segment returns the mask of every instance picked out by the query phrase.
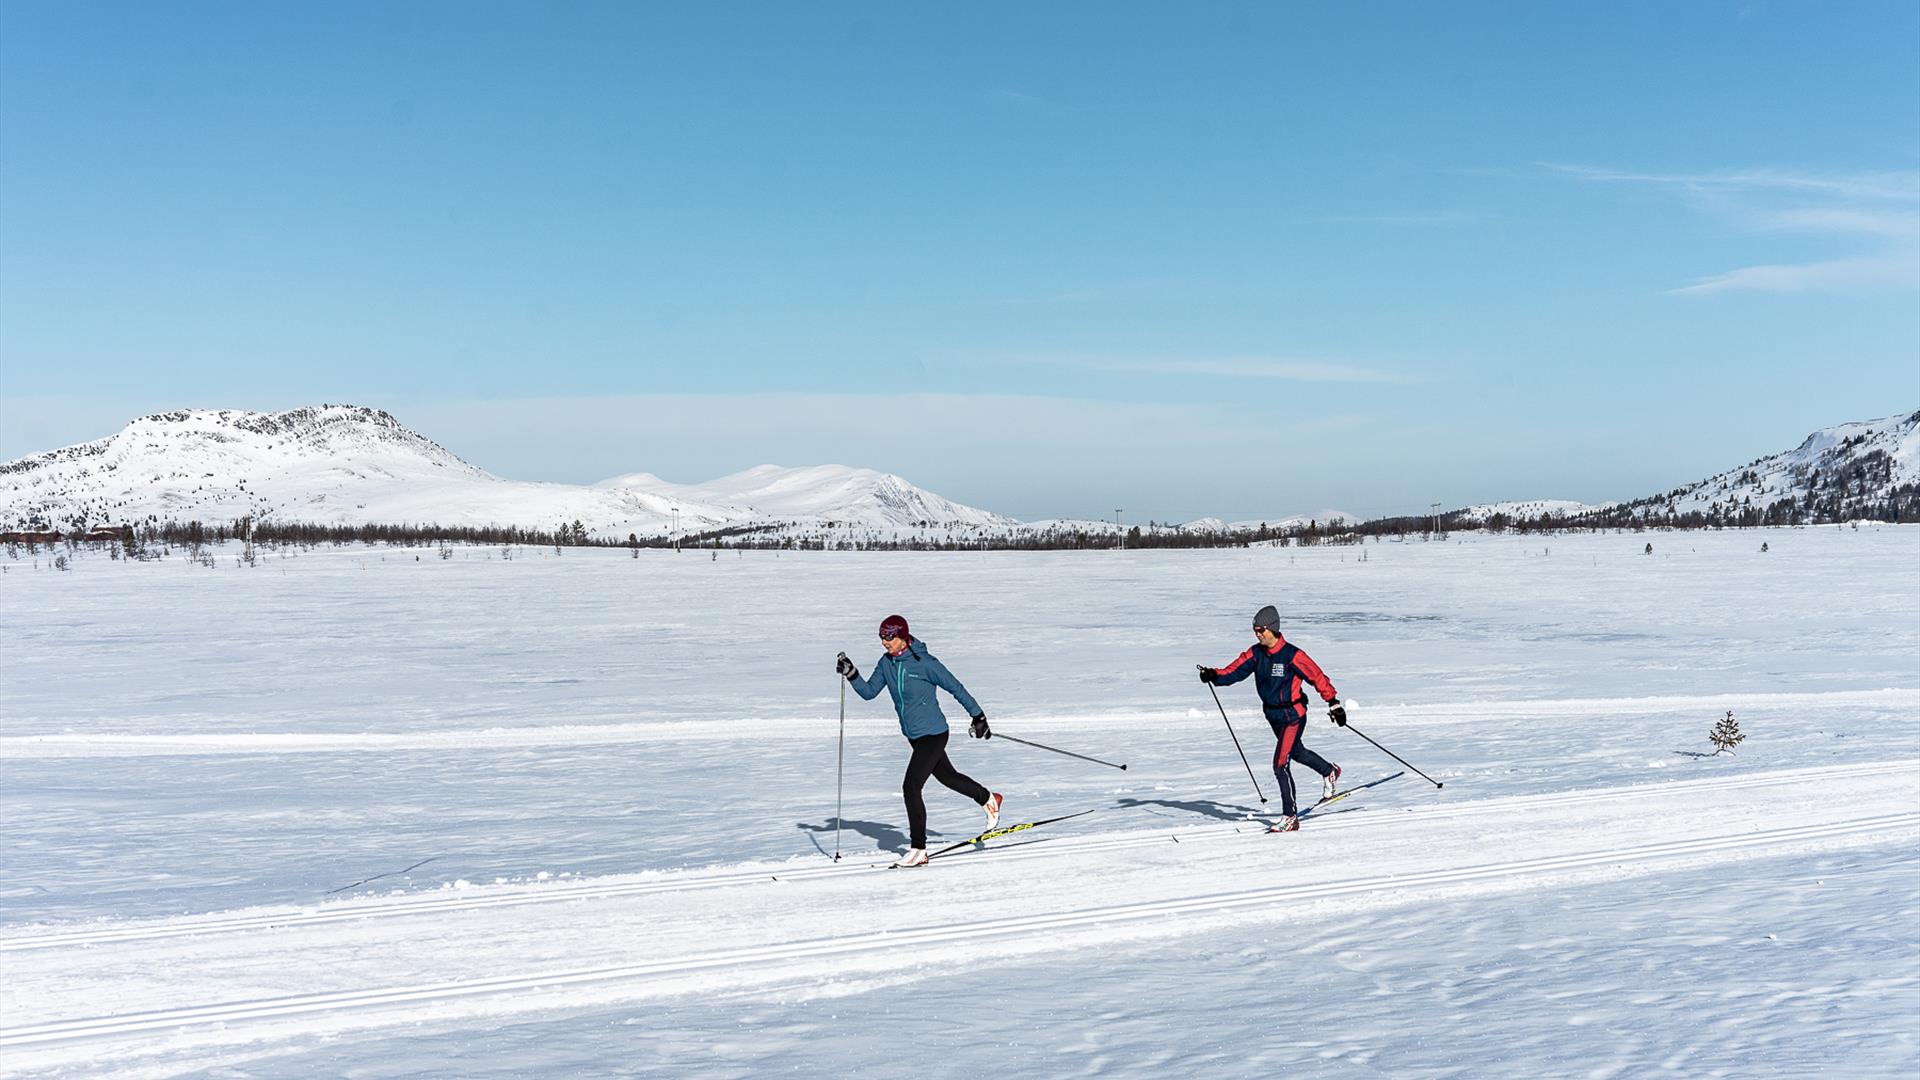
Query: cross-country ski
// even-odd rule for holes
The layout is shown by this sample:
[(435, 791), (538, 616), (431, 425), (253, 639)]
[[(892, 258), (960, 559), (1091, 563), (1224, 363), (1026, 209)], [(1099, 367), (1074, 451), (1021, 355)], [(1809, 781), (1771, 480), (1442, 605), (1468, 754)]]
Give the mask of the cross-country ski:
[(1027, 831), (1035, 828), (1092, 814), (1095, 810), (1084, 810), (1078, 812), (991, 829), (967, 840), (956, 842), (929, 854), (928, 858), (933, 859), (959, 852), (963, 849), (975, 847), (991, 840)]
[[(1358, 792), (1376, 787), (1405, 775), (1404, 773), (1395, 773), (1385, 777), (1337, 791), (1324, 797), (1313, 805), (1302, 810), (1290, 823), (1284, 818), (1268, 827), (1267, 832), (1274, 833), (1298, 831), (1298, 822), (1330, 805), (1346, 799)], [(1337, 773), (1329, 779), (1337, 778)]]

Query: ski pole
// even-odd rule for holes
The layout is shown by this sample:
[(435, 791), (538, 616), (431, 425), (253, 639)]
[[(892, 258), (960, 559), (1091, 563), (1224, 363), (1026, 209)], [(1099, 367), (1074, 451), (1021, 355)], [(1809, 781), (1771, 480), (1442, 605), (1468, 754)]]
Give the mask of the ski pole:
[(838, 762), (836, 789), (836, 841), (834, 861), (839, 861), (841, 849), (841, 832), (843, 821), (844, 738), (844, 732), (847, 682), (843, 677), (840, 681), (840, 708)]
[(1356, 728), (1350, 722), (1343, 727), (1361, 737), (1404, 766), (1435, 785), (1436, 789), (1443, 789), (1443, 783), (1436, 781), (1372, 739)]
[(1011, 736), (998, 733), (994, 733), (992, 737), (999, 738), (1029, 746), (1119, 769), (1123, 771), (1127, 770), (1127, 765), (1113, 763), (1099, 759)]
[(1237, 738), (1237, 734), (1232, 727), (1223, 706), (1218, 697), (1217, 690), (1211, 682), (1207, 684), (1225, 723), (1241, 756), (1250, 778), (1262, 803), (1269, 801), (1260, 790), (1256, 779), (1242, 747)]

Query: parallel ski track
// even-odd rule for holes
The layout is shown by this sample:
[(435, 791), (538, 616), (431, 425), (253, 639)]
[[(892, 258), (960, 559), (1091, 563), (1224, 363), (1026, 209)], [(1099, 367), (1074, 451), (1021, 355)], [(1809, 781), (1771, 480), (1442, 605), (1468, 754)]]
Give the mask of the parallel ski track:
[[(757, 716), (719, 720), (586, 723), (558, 726), (513, 725), (406, 732), (256, 732), (243, 730), (196, 734), (144, 734), (132, 732), (62, 733), (0, 736), (0, 759), (84, 756), (144, 756), (333, 753), (404, 750), (432, 751), (640, 744), (652, 742), (757, 739), (802, 740), (819, 738), (817, 725), (833, 719), (825, 715), (770, 718)], [(1730, 693), (1617, 698), (1501, 699), (1369, 704), (1354, 713), (1357, 721), (1392, 719), (1396, 725), (1456, 724), (1463, 713), (1487, 719), (1522, 719), (1573, 714), (1636, 716), (1721, 709), (1831, 710), (1910, 707), (1920, 696), (1920, 688), (1764, 693)], [(1119, 723), (1164, 725), (1190, 710), (1190, 705), (1170, 703), (1158, 708), (1081, 713), (1037, 713), (1007, 718), (1009, 723), (1066, 730)], [(849, 718), (847, 736), (859, 738), (895, 738), (899, 730), (892, 718)], [(206, 719), (245, 728), (246, 717), (217, 716)]]
[[(722, 888), (770, 881), (795, 882), (887, 868), (889, 860), (777, 870), (761, 869), (704, 873), (658, 881), (613, 883), (507, 894), (417, 898), (357, 903), (337, 910), (248, 914), (153, 925), (122, 926), (0, 938), (0, 953), (322, 925), (340, 922)], [(1903, 761), (1807, 770), (1788, 770), (1701, 781), (1685, 781), (1509, 798), (1416, 810), (1421, 820), (1459, 818), (1584, 803), (1644, 797), (1662, 788), (1713, 791), (1780, 785), (1802, 775), (1855, 778), (1920, 771), (1920, 761)], [(992, 853), (999, 858), (1045, 858), (1164, 844), (1175, 835), (1181, 843), (1230, 838), (1258, 824), (1251, 819), (1189, 828), (1050, 840), (1027, 848), (985, 849), (981, 852), (956, 851), (942, 860), (942, 868), (964, 866), (973, 855)], [(1313, 830), (1382, 827), (1399, 818), (1345, 814), (1315, 822)]]
[(1378, 892), (1449, 886), (1614, 865), (1651, 862), (1708, 852), (1729, 851), (1882, 833), (1889, 835), (1920, 830), (1920, 813), (1900, 813), (1839, 822), (1486, 864), (1463, 868), (1362, 878), (1319, 885), (1293, 884), (1193, 897), (990, 920), (926, 929), (867, 933), (767, 946), (713, 951), (642, 964), (566, 970), (220, 1003), (115, 1016), (83, 1018), (0, 1030), (0, 1048), (104, 1038), (202, 1025), (278, 1019), (317, 1013), (346, 1013), (402, 1005), (682, 975), (697, 971), (748, 967), (779, 962), (900, 950), (991, 937), (1006, 938), (1191, 915), (1216, 914), (1270, 904)]

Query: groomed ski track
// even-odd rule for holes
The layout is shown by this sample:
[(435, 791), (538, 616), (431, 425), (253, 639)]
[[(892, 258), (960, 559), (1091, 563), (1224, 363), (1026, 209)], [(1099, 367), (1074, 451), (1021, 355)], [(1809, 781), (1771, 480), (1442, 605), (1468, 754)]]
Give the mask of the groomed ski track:
[[(0, 760), (193, 755), (270, 755), (634, 745), (669, 742), (818, 741), (829, 716), (810, 717), (739, 716), (722, 719), (537, 726), (510, 726), (405, 732), (218, 732), (199, 734), (149, 734), (136, 731), (32, 734), (0, 737)], [(1454, 726), (1464, 714), (1484, 720), (1529, 721), (1548, 715), (1652, 716), (1684, 711), (1712, 713), (1723, 709), (1791, 715), (1870, 708), (1905, 709), (1920, 707), (1920, 688), (1886, 688), (1873, 690), (1672, 694), (1642, 697), (1456, 700), (1439, 703), (1368, 703), (1355, 716), (1400, 732), (1418, 726)], [(1158, 709), (1112, 710), (1080, 714), (1033, 712), (1005, 718), (1031, 730), (1068, 731), (1139, 723), (1163, 727), (1184, 722), (1168, 718), (1188, 707), (1170, 705)], [(890, 716), (849, 715), (846, 731), (849, 738), (897, 739), (899, 726)], [(1211, 732), (1217, 725), (1216, 714), (1193, 710), (1192, 727)], [(210, 715), (199, 719), (210, 725), (245, 724), (243, 716)], [(1232, 705), (1238, 723), (1244, 713)]]
[[(402, 918), (463, 911), (752, 886), (772, 880), (794, 883), (888, 868), (892, 858), (866, 858), (823, 865), (815, 861), (649, 875), (647, 880), (523, 885), (449, 896), (439, 893), (340, 901), (316, 908), (278, 908), (255, 913), (201, 916), (0, 938), (0, 953), (260, 930), (280, 930), (342, 922)], [(1422, 823), (1487, 815), (1512, 815), (1600, 801), (1649, 798), (1684, 790), (1698, 795), (1755, 788), (1788, 788), (1811, 782), (1855, 782), (1871, 777), (1907, 775), (1920, 778), (1920, 761), (1776, 771), (1710, 780), (1694, 780), (1518, 797), (1414, 810)], [(995, 859), (1079, 858), (1089, 853), (1177, 842), (1194, 845), (1263, 831), (1253, 818), (1244, 823), (1222, 823), (1087, 835), (1038, 834), (1009, 839), (1004, 846), (989, 845), (977, 852), (957, 851), (943, 858), (942, 867), (956, 866), (971, 856), (991, 853)], [(1387, 811), (1368, 816), (1346, 813), (1308, 820), (1314, 831), (1398, 828), (1407, 819)], [(1342, 804), (1345, 810), (1362, 808), (1369, 793), (1364, 790)], [(1116, 824), (1128, 820), (1123, 810), (1108, 816)]]
[[(1800, 852), (1913, 844), (1920, 833), (1920, 761), (1908, 760), (1657, 784), (1630, 785), (1424, 807), (1401, 791), (1390, 810), (1370, 790), (1298, 834), (1264, 836), (1253, 822), (1139, 829), (1125, 810), (1093, 816), (1084, 828), (983, 854), (962, 853), (922, 872), (870, 873), (885, 860), (852, 865), (790, 863), (647, 875), (638, 879), (496, 887), (463, 893), (342, 900), (312, 909), (235, 912), (17, 935), (0, 941), (8, 972), (0, 1070), (26, 1073), (81, 1061), (130, 1063), (153, 1044), (243, 1043), (460, 1016), (532, 1013), (698, 992), (807, 992), (850, 980), (911, 978), (949, 961), (970, 963), (1178, 936), (1223, 923), (1280, 919), (1297, 924), (1449, 896), (1522, 892)], [(715, 920), (731, 926), (735, 947), (712, 949)], [(1194, 864), (1205, 863), (1208, 891), (1192, 891)]]

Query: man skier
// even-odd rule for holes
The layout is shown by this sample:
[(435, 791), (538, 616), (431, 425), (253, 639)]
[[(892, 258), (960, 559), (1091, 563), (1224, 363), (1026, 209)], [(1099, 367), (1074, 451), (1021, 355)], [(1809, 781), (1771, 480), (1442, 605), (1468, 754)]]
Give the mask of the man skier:
[(945, 689), (970, 713), (972, 737), (984, 739), (992, 737), (983, 709), (959, 681), (911, 635), (905, 617), (890, 614), (880, 625), (879, 636), (885, 650), (870, 677), (863, 679), (844, 652), (837, 656), (836, 669), (863, 699), (872, 700), (883, 687), (889, 692), (911, 751), (902, 789), (910, 826), (910, 851), (895, 866), (915, 867), (927, 864), (926, 809), (921, 792), (929, 776), (984, 807), (988, 829), (996, 827), (1003, 798), (957, 770), (945, 752), (950, 731), (936, 701), (936, 687)]
[(1341, 769), (1304, 746), (1300, 740), (1307, 717), (1307, 705), (1300, 683), (1309, 682), (1329, 706), (1329, 718), (1338, 726), (1346, 725), (1346, 714), (1327, 675), (1304, 651), (1286, 642), (1277, 630), (1278, 612), (1272, 604), (1261, 608), (1252, 621), (1257, 643), (1221, 669), (1201, 667), (1200, 680), (1213, 685), (1230, 685), (1253, 675), (1266, 718), (1278, 739), (1272, 764), (1282, 796), (1284, 818), (1270, 831), (1287, 832), (1298, 830), (1296, 793), (1288, 764), (1295, 758), (1324, 778), (1324, 799), (1334, 795)]

